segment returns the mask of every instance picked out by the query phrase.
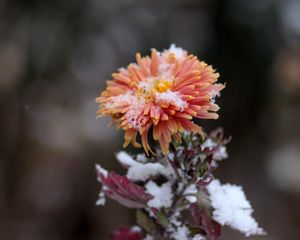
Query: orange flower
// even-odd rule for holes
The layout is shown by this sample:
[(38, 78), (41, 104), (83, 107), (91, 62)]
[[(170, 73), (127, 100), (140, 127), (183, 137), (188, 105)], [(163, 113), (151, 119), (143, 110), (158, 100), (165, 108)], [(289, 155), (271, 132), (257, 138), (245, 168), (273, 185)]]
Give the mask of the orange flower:
[(147, 154), (152, 151), (148, 143), (148, 133), (152, 125), (153, 139), (159, 141), (163, 153), (167, 154), (169, 150), (169, 146), (172, 136), (176, 141), (180, 141), (180, 133), (185, 130), (191, 132), (202, 134), (202, 128), (192, 122), (192, 118), (207, 119), (218, 119), (216, 112), (220, 108), (214, 103), (214, 99), (225, 86), (222, 84), (215, 84), (219, 75), (213, 68), (202, 61), (199, 61), (196, 56), (190, 55), (182, 49), (171, 45), (170, 49), (159, 52), (153, 48), (150, 56), (143, 57), (138, 53), (136, 56), (137, 63), (131, 63), (126, 69), (122, 68), (116, 73), (112, 74), (113, 80), (107, 81), (107, 88), (102, 93), (100, 97), (96, 98), (96, 102), (100, 103), (100, 109), (96, 112), (100, 116), (109, 115), (117, 126), (125, 131), (125, 137), (124, 148), (130, 143), (137, 148), (142, 146), (135, 140), (139, 132), (143, 147)]

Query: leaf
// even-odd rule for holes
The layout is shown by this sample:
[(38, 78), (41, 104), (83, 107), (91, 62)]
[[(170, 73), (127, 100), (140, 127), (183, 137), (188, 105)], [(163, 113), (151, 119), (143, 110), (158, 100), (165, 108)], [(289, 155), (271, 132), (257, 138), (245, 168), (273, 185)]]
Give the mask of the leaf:
[(217, 240), (221, 234), (221, 226), (219, 223), (212, 219), (212, 218), (205, 209), (200, 207), (198, 204), (195, 203), (191, 205), (190, 210), (191, 213), (195, 221), (199, 226), (199, 227), (203, 229), (209, 238), (209, 239), (213, 240)]
[(104, 188), (104, 192), (107, 196), (125, 206), (131, 208), (144, 208), (149, 200), (154, 197), (150, 194), (145, 192), (144, 188), (130, 181), (126, 176), (122, 176), (114, 172), (108, 172), (104, 169), (97, 165), (96, 169), (97, 173), (98, 179), (102, 184)]
[(207, 215), (204, 215), (202, 219), (202, 223), (203, 227), (207, 234), (209, 238), (213, 239), (211, 240), (216, 240), (221, 234), (221, 225), (217, 222), (211, 218)]
[(190, 227), (189, 229), (191, 234), (193, 235), (202, 234), (202, 235), (206, 233), (199, 227)]
[(186, 201), (182, 200), (181, 200), (177, 206), (177, 209), (180, 210), (184, 210), (188, 204)]
[(147, 231), (147, 232), (152, 233), (156, 230), (156, 225), (152, 219), (146, 214), (142, 211), (141, 210), (137, 210), (136, 214), (137, 222), (141, 227)]
[(118, 228), (120, 229), (115, 230), (112, 235), (112, 240), (142, 240), (142, 235), (141, 231), (136, 231), (131, 228)]
[(167, 227), (169, 223), (168, 219), (162, 211), (158, 211), (155, 213), (158, 220), (161, 225), (166, 228)]

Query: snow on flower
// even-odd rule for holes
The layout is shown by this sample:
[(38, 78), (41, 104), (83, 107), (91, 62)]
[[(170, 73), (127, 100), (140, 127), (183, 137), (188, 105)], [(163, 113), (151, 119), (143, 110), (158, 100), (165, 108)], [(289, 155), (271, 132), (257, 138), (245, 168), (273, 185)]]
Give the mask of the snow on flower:
[(253, 210), (242, 189), (242, 187), (234, 185), (228, 184), (221, 185), (219, 180), (213, 180), (207, 187), (208, 193), (209, 191), (212, 206), (214, 209), (213, 214), (213, 218), (218, 222), (223, 225), (227, 225), (233, 228), (242, 232), (247, 236), (254, 235), (260, 235), (265, 234), (262, 228), (259, 228), (257, 223), (251, 215), (252, 215)]
[(165, 207), (170, 207), (172, 204), (173, 196), (172, 191), (172, 187), (170, 182), (167, 182), (159, 186), (154, 182), (153, 181), (149, 181), (145, 186), (147, 192), (153, 196), (155, 197), (149, 201), (148, 201), (147, 205), (150, 207), (158, 208)]
[(169, 90), (168, 91), (160, 93), (156, 93), (156, 103), (161, 102), (166, 102), (171, 103), (179, 107), (182, 112), (187, 106), (187, 102), (182, 100), (180, 95), (179, 92), (173, 92)]
[(187, 55), (187, 52), (185, 51), (181, 48), (176, 47), (176, 45), (175, 44), (171, 44), (170, 48), (164, 52), (168, 54), (170, 54), (171, 53), (175, 55), (177, 59), (181, 60), (181, 59)]
[[(103, 186), (102, 190), (106, 195), (124, 205), (130, 208), (141, 208), (145, 207), (148, 201), (154, 197), (149, 194), (150, 193), (146, 193), (142, 187), (138, 185), (131, 182), (127, 177), (121, 176), (113, 172), (109, 173), (99, 165), (96, 165), (97, 176), (99, 181), (101, 182)], [(100, 197), (100, 204), (102, 202)], [(101, 191), (99, 196), (101, 197)]]
[(110, 116), (117, 126), (125, 131), (125, 137), (124, 148), (130, 143), (136, 147), (142, 147), (136, 140), (137, 135), (140, 134), (142, 144), (147, 154), (152, 151), (148, 143), (148, 133), (151, 127), (153, 127), (153, 139), (159, 141), (163, 154), (169, 153), (169, 144), (172, 138), (179, 142), (181, 132), (186, 131), (197, 133), (202, 133), (202, 128), (192, 122), (193, 118), (208, 119), (215, 119), (219, 117), (216, 112), (220, 108), (214, 103), (214, 99), (225, 86), (222, 84), (216, 84), (219, 74), (210, 66), (196, 57), (179, 48), (172, 44), (170, 48), (162, 52), (152, 49), (151, 56), (142, 57), (139, 53), (136, 56), (137, 63), (132, 63), (126, 68), (121, 69), (112, 75), (112, 80), (107, 81), (107, 88), (96, 100), (99, 104), (98, 116)]
[(141, 163), (137, 161), (134, 160), (129, 154), (124, 151), (120, 151), (116, 156), (119, 162), (123, 165), (127, 167), (128, 167), (127, 176), (130, 180), (137, 181), (144, 181), (152, 177), (160, 175), (167, 177), (171, 176), (173, 174), (173, 170), (170, 166), (165, 166), (159, 163)]

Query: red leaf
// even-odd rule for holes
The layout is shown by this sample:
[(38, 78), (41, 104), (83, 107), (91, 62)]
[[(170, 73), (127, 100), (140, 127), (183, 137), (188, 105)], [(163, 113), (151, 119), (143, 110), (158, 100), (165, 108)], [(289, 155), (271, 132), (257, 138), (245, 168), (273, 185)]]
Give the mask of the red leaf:
[(103, 189), (106, 195), (124, 205), (130, 208), (143, 208), (149, 200), (153, 198), (153, 196), (145, 192), (142, 187), (132, 182), (125, 176), (121, 176), (114, 172), (108, 173), (104, 170), (98, 165), (96, 168), (98, 179), (103, 185)]
[(206, 213), (205, 209), (199, 207), (198, 204), (195, 203), (191, 205), (190, 210), (193, 217), (195, 221), (206, 233), (208, 237), (212, 240), (217, 240), (218, 238), (221, 234), (221, 225), (217, 222), (212, 219), (210, 215)]
[(112, 240), (142, 240), (142, 235), (141, 231), (137, 231), (127, 228), (121, 228), (114, 231), (114, 232), (112, 236)]

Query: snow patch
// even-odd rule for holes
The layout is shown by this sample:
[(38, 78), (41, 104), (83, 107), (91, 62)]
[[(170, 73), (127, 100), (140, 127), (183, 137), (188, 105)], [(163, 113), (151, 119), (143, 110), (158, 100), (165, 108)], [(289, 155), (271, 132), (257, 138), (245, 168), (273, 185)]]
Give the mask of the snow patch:
[[(102, 186), (102, 188), (99, 194), (99, 197), (96, 203), (96, 205), (103, 205), (101, 206), (105, 205), (106, 202), (105, 193), (104, 191), (108, 188), (106, 186)], [(97, 174), (99, 173), (101, 174), (105, 177), (109, 176), (108, 175), (108, 171), (100, 166), (101, 165), (97, 164), (95, 165)], [(101, 181), (101, 180), (100, 176), (97, 176), (97, 179), (100, 183)]]
[(185, 226), (180, 226), (182, 227), (178, 227), (175, 231), (175, 232), (172, 233), (171, 236), (174, 240), (186, 240), (190, 239), (188, 237), (190, 233), (189, 229)]
[[(96, 171), (100, 173), (106, 177), (107, 177), (108, 173), (108, 171), (103, 168), (98, 164), (96, 164), (95, 167), (96, 167)], [(98, 176), (98, 181), (102, 182), (101, 181)]]
[(132, 91), (127, 91), (126, 93), (115, 96), (110, 97), (108, 102), (105, 103), (104, 107), (107, 109), (112, 109), (117, 107), (121, 104), (127, 103), (129, 104), (135, 100), (136, 100), (136, 97), (134, 96)]
[(145, 92), (149, 92), (153, 89), (154, 85), (154, 81), (157, 79), (153, 77), (148, 77), (143, 81), (139, 82), (137, 87), (139, 88), (137, 89), (141, 89)]
[(188, 186), (185, 190), (183, 194), (183, 195), (187, 195), (185, 197), (185, 199), (191, 203), (194, 203), (198, 201), (196, 200), (198, 200), (196, 196), (192, 196), (198, 193), (198, 190), (196, 185), (194, 184), (192, 184)]
[(141, 227), (135, 225), (133, 226), (132, 226), (130, 230), (133, 232), (141, 232), (142, 231)]
[(213, 89), (213, 91), (212, 89), (210, 93), (211, 95), (211, 102), (214, 103), (215, 103), (215, 98), (221, 94), (217, 91)]
[(254, 235), (261, 235), (265, 234), (264, 230), (258, 227), (258, 224), (252, 216), (251, 217), (253, 210), (242, 189), (242, 187), (235, 185), (227, 184), (221, 185), (219, 180), (213, 180), (207, 187), (208, 193), (209, 191), (212, 206), (214, 209), (213, 214), (213, 218), (218, 222), (223, 225), (227, 225), (233, 228), (242, 232), (247, 236)]
[(213, 159), (218, 160), (222, 160), (228, 158), (228, 154), (225, 146), (220, 147), (215, 153), (214, 151), (213, 158)]
[(153, 236), (152, 236), (148, 234), (147, 234), (145, 238), (142, 240), (154, 240)]
[(140, 162), (145, 163), (147, 160), (146, 155), (143, 153), (139, 153), (141, 154), (137, 154), (136, 159), (139, 163)]
[(194, 240), (205, 240), (205, 237), (201, 236), (203, 235), (198, 234), (196, 235), (191, 239)]
[(132, 158), (129, 154), (124, 151), (119, 151), (116, 156), (118, 161), (123, 165), (124, 165), (128, 167), (127, 176), (130, 180), (137, 181), (144, 181), (150, 178), (158, 175), (162, 175), (166, 177), (170, 177), (173, 173), (173, 169), (169, 166), (165, 166), (159, 163), (142, 163), (138, 162)]
[(98, 205), (104, 206), (106, 202), (105, 194), (103, 190), (104, 189), (102, 189), (99, 194), (99, 198), (96, 203), (96, 205), (97, 205), (100, 206)]
[(213, 141), (211, 140), (213, 139), (208, 138), (202, 145), (203, 150), (205, 148), (209, 148), (210, 149), (216, 146), (217, 144)]
[(149, 201), (148, 201), (147, 205), (150, 207), (158, 208), (165, 207), (171, 207), (172, 203), (173, 196), (172, 191), (172, 186), (170, 182), (164, 183), (163, 185), (159, 186), (154, 182), (153, 181), (149, 181), (145, 186), (147, 192), (153, 196), (155, 197)]

